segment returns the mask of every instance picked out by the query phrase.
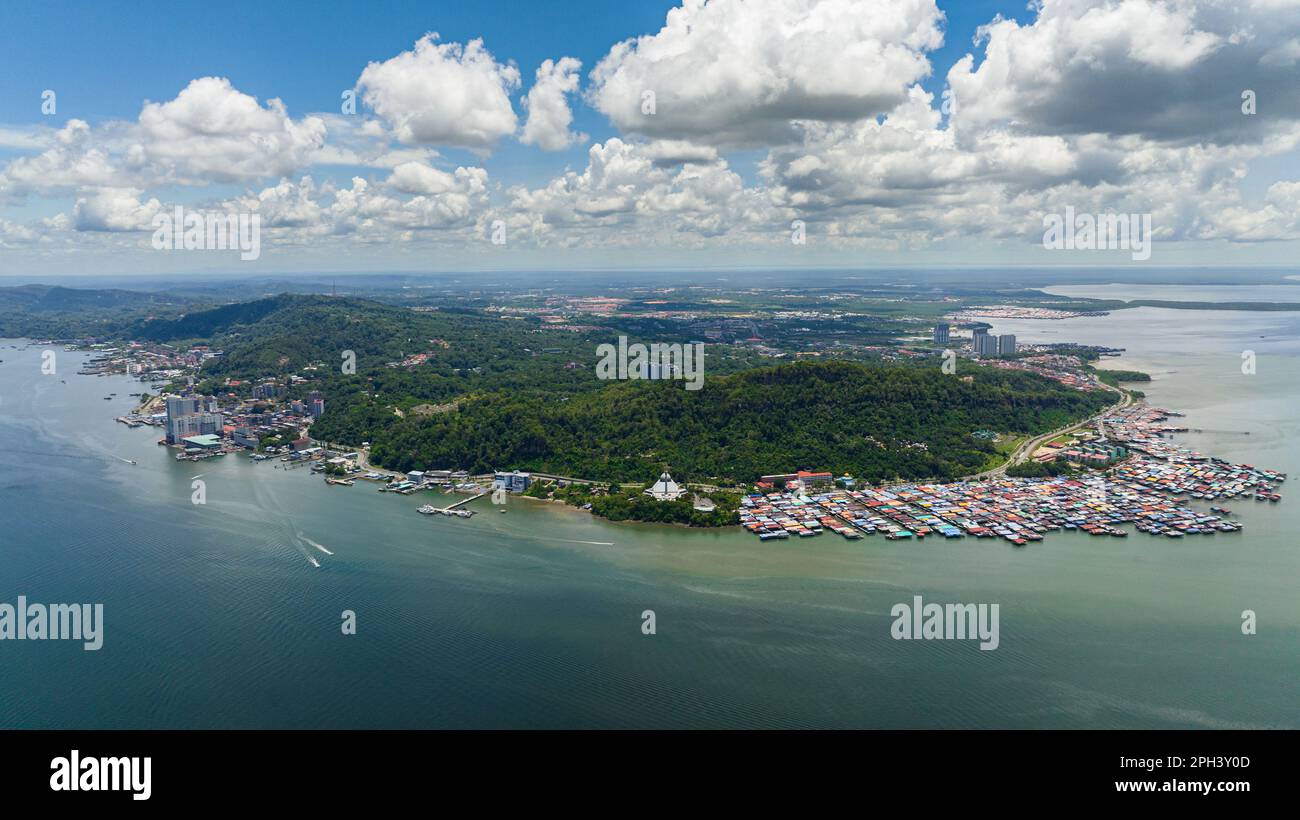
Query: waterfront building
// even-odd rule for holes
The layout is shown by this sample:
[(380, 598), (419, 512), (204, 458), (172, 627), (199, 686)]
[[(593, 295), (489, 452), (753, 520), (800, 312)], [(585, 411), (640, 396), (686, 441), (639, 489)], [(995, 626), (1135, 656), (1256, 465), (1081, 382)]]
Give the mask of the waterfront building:
[(796, 476), (803, 488), (807, 490), (828, 489), (833, 487), (834, 483), (834, 478), (831, 472), (813, 472), (801, 470), (797, 472)]
[(255, 448), (259, 445), (260, 439), (251, 427), (241, 426), (235, 428), (232, 433), (232, 441), (240, 446), (248, 448)]
[(673, 480), (668, 472), (663, 472), (656, 483), (643, 493), (661, 501), (674, 501), (686, 494), (687, 490), (679, 485)]
[(936, 323), (933, 333), (933, 343), (947, 345), (950, 340), (950, 327), (948, 323)]
[(218, 436), (210, 434), (205, 434), (186, 437), (181, 442), (188, 448), (196, 448), (204, 450), (215, 450), (221, 447), (222, 441)]
[(531, 473), (516, 471), (495, 471), (493, 485), (494, 489), (504, 489), (509, 492), (521, 493), (527, 490), (532, 482)]
[(224, 420), (222, 414), (214, 411), (216, 404), (216, 397), (170, 397), (165, 400), (166, 414), (165, 420), (166, 440), (169, 444), (178, 444), (186, 437), (200, 435), (221, 435), (224, 428)]
[(192, 415), (199, 412), (199, 399), (192, 397), (171, 396), (166, 399), (165, 404), (167, 414), (169, 419), (188, 415)]
[(1016, 351), (1016, 338), (1014, 334), (1003, 334), (997, 337), (998, 347), (998, 355), (1003, 356), (1014, 354)]

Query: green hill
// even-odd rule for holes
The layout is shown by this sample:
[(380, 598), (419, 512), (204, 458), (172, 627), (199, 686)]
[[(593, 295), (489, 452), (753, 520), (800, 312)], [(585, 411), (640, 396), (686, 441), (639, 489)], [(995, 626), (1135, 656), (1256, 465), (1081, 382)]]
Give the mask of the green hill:
[(950, 478), (983, 469), (993, 452), (991, 443), (970, 436), (979, 429), (1038, 433), (1086, 416), (1107, 404), (1107, 393), (1078, 391), (1029, 374), (968, 366), (956, 376), (942, 374), (938, 368), (892, 363), (865, 364), (824, 361), (789, 364), (708, 379), (702, 391), (685, 391), (679, 382), (623, 382), (571, 396), (484, 395), (462, 403), (457, 412), (400, 420), (373, 434), (372, 461), (397, 470), (456, 465), (477, 472), (498, 468), (521, 468), (610, 481), (648, 480), (665, 467), (692, 481), (749, 482), (764, 474), (810, 467), (878, 481), (900, 478)]

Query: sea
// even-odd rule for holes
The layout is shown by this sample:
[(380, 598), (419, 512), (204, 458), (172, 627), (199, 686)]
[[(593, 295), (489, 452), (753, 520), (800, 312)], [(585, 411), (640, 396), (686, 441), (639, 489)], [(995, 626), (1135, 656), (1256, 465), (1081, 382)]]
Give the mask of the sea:
[[(237, 455), (178, 463), (153, 428), (118, 424), (144, 386), (131, 378), (76, 375), (87, 354), (54, 349), (56, 373), (42, 373), (43, 348), (21, 339), (0, 342), (0, 602), (103, 604), (103, 646), (92, 652), (76, 641), (0, 640), (0, 728), (1300, 728), (1300, 495), (1291, 487), (1300, 473), (1300, 313), (1135, 309), (1073, 320), (992, 320), (994, 333), (1014, 332), (1021, 342), (1076, 341), (1125, 349), (1108, 367), (1149, 371), (1148, 401), (1186, 414), (1182, 443), (1212, 455), (1289, 472), (1280, 504), (1228, 501), (1244, 532), (1173, 540), (1134, 533), (1124, 540), (1058, 532), (1022, 548), (990, 540), (848, 541), (828, 532), (816, 538), (764, 543), (737, 528), (714, 530), (603, 521), (561, 505), (512, 497), (502, 508), (477, 499), (472, 519), (418, 515), (417, 506), (454, 499), (377, 493), (374, 483), (330, 487), (307, 469)], [(891, 609), (920, 595), (925, 602), (999, 605), (1000, 645), (986, 652), (973, 640), (894, 640)], [(1146, 289), (1114, 286), (1099, 295), (1149, 299)], [(1254, 634), (1243, 634), (1245, 612), (1254, 613)], [(1233, 302), (1259, 298), (1243, 285)]]

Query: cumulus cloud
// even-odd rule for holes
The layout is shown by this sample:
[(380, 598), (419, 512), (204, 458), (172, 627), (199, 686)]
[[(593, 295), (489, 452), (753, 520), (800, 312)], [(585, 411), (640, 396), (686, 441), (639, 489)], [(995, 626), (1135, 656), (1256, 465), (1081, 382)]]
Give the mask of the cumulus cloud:
[(74, 206), (73, 221), (76, 230), (99, 232), (126, 232), (152, 230), (151, 221), (163, 206), (155, 197), (141, 203), (142, 190), (125, 188), (103, 188), (77, 200)]
[(477, 217), (487, 208), (488, 172), (478, 167), (459, 167), (450, 173), (413, 162), (396, 167), (387, 181), (379, 185), (360, 177), (353, 177), (346, 188), (328, 182), (319, 185), (308, 175), (296, 181), (288, 180), (221, 204), (220, 210), (259, 213), (264, 229), (281, 230), (277, 236), (301, 241), (337, 235), (349, 235), (364, 241), (399, 241), (421, 230), (472, 230)]
[(174, 178), (234, 181), (287, 174), (305, 165), (325, 142), (325, 124), (319, 117), (307, 117), (300, 121), (290, 119), (281, 100), (272, 98), (264, 107), (254, 98), (235, 89), (226, 78), (207, 77), (194, 80), (174, 99), (165, 103), (145, 103), (139, 118), (138, 138), (124, 153), (128, 167), (148, 166)]
[(698, 239), (770, 226), (779, 215), (759, 191), (748, 189), (724, 161), (684, 162), (671, 166), (660, 163), (652, 147), (615, 138), (590, 146), (587, 165), (581, 172), (571, 171), (536, 190), (517, 185), (509, 191), (511, 213), (530, 228), (532, 237), (540, 242), (593, 243), (634, 246), (648, 241), (677, 242), (683, 237)]
[(94, 126), (80, 119), (70, 119), (62, 128), (43, 135), (43, 149), (38, 155), (16, 157), (0, 173), (0, 195), (13, 200), (29, 194), (96, 187), (147, 188), (162, 185), (203, 185), (215, 182), (235, 182), (288, 174), (313, 162), (324, 143), (326, 130), (320, 117), (290, 118), (278, 98), (263, 106), (254, 98), (233, 88), (227, 79), (209, 77), (194, 80), (172, 100), (165, 103), (145, 102), (137, 122), (110, 121)]
[[(957, 124), (974, 130), (998, 124), (1027, 132), (1061, 134), (1138, 134), (1157, 140), (1216, 143), (1258, 141), (1280, 124), (1290, 128), (1300, 117), (1300, 97), (1296, 96), (1294, 62), (1300, 27), (1300, 3), (1260, 0), (1226, 3), (1215, 0), (1044, 0), (1031, 24), (999, 19), (982, 28), (984, 60), (968, 55), (953, 66), (946, 77), (957, 101)], [(1248, 89), (1258, 97), (1258, 115), (1242, 115), (1242, 93)]]
[(411, 144), (433, 144), (478, 149), (488, 149), (499, 139), (516, 131), (517, 120), (509, 95), (520, 86), (520, 73), (514, 65), (498, 63), (479, 38), (466, 43), (438, 43), (438, 34), (430, 33), (419, 39), (412, 49), (383, 62), (371, 62), (363, 71), (357, 83), (363, 99), (387, 124), (401, 142)]
[(91, 138), (91, 126), (83, 120), (72, 119), (45, 140), (45, 150), (35, 156), (20, 156), (8, 164), (0, 178), (0, 192), (6, 192), (15, 197), (30, 191), (48, 191), (71, 187), (109, 185), (119, 182), (121, 175), (110, 159), (109, 152)]
[(661, 31), (616, 44), (591, 72), (590, 102), (625, 132), (718, 144), (762, 144), (793, 138), (792, 120), (851, 121), (886, 111), (906, 97), (908, 87), (931, 72), (926, 53), (942, 45), (942, 14), (932, 0), (688, 0), (670, 12)]
[(586, 140), (586, 135), (570, 131), (570, 126), (573, 118), (567, 96), (577, 91), (579, 84), (579, 71), (582, 63), (573, 57), (563, 57), (557, 62), (548, 59), (537, 69), (535, 81), (525, 100), (528, 117), (520, 138), (521, 143), (536, 145), (546, 151), (557, 151)]

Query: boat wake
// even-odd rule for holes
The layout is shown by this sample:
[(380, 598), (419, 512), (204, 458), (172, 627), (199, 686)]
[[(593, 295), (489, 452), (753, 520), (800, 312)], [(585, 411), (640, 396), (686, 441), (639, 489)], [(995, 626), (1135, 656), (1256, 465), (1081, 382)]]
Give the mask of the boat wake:
[(334, 553), (322, 545), (313, 540), (300, 535), (301, 540), (309, 544), (327, 555), (334, 555)]

